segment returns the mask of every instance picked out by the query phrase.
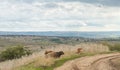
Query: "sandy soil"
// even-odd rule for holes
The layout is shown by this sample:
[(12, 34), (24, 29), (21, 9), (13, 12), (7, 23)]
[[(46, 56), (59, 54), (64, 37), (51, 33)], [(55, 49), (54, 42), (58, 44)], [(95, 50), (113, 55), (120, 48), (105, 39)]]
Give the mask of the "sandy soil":
[(113, 62), (117, 60), (116, 59), (120, 58), (120, 53), (113, 53), (111, 54), (101, 54), (93, 56), (88, 56), (84, 57), (69, 61), (65, 63), (61, 66), (57, 68), (53, 69), (56, 70), (120, 70), (119, 68), (116, 68), (115, 63), (117, 62)]

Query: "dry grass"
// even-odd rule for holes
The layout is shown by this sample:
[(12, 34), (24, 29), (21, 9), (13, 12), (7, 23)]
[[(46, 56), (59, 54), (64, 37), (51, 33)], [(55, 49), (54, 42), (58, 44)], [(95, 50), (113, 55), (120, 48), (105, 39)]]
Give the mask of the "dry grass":
[(39, 57), (37, 61), (33, 63), (34, 65), (34, 67), (45, 66), (52, 66), (50, 65), (54, 64), (55, 60), (54, 58), (51, 58)]
[(16, 68), (17, 67), (24, 65), (26, 65), (37, 60), (37, 58), (39, 58), (41, 54), (42, 53), (35, 53), (29, 56), (25, 56), (19, 59), (10, 60), (3, 62), (0, 63), (0, 69), (3, 70), (12, 70)]
[(18, 67), (32, 63), (35, 67), (44, 66), (49, 66), (53, 64), (54, 64), (55, 60), (59, 60), (58, 59), (50, 58), (45, 58), (44, 55), (44, 51), (46, 50), (61, 51), (61, 50), (64, 51), (65, 55), (64, 55), (59, 59), (67, 57), (72, 57), (70, 56), (75, 55), (76, 49), (81, 47), (82, 49), (83, 47), (83, 51), (82, 52), (96, 53), (97, 52), (108, 52), (109, 51), (108, 47), (101, 44), (91, 43), (82, 43), (84, 44), (74, 45), (76, 46), (66, 45), (60, 45), (56, 46), (56, 49), (55, 47), (43, 50), (43, 51), (37, 53), (33, 53), (33, 54), (29, 56), (25, 56), (19, 59), (16, 59), (3, 62), (0, 63), (0, 70), (16, 70), (17, 67), (18, 69)]

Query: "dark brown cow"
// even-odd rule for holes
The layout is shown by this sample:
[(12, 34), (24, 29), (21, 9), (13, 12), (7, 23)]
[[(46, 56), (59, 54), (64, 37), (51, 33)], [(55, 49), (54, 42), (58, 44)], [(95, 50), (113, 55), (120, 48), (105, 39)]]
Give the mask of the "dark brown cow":
[(81, 53), (82, 48), (78, 48), (76, 53), (78, 54)]
[(59, 57), (65, 53), (62, 51), (58, 51), (60, 52), (52, 52), (47, 54), (47, 58), (49, 56), (55, 58), (61, 58)]

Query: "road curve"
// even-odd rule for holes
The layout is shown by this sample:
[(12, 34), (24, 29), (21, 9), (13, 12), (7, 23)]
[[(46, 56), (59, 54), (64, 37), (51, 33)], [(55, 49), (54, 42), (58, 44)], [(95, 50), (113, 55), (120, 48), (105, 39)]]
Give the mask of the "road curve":
[(101, 54), (93, 56), (88, 56), (80, 58), (78, 58), (74, 60), (69, 61), (65, 63), (61, 66), (57, 68), (53, 69), (56, 70), (118, 70), (118, 69), (114, 67), (111, 61), (112, 60), (118, 58), (120, 58), (120, 53), (113, 53), (111, 54)]

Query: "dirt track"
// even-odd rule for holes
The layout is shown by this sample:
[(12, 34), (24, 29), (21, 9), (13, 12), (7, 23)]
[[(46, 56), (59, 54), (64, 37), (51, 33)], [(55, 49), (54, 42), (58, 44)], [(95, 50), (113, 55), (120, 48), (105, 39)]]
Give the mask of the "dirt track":
[(114, 53), (110, 54), (105, 54), (92, 56), (88, 56), (84, 57), (69, 61), (63, 64), (62, 66), (55, 69), (53, 70), (120, 70), (120, 69), (116, 68), (113, 63), (113, 60), (116, 59), (120, 58), (120, 53)]

